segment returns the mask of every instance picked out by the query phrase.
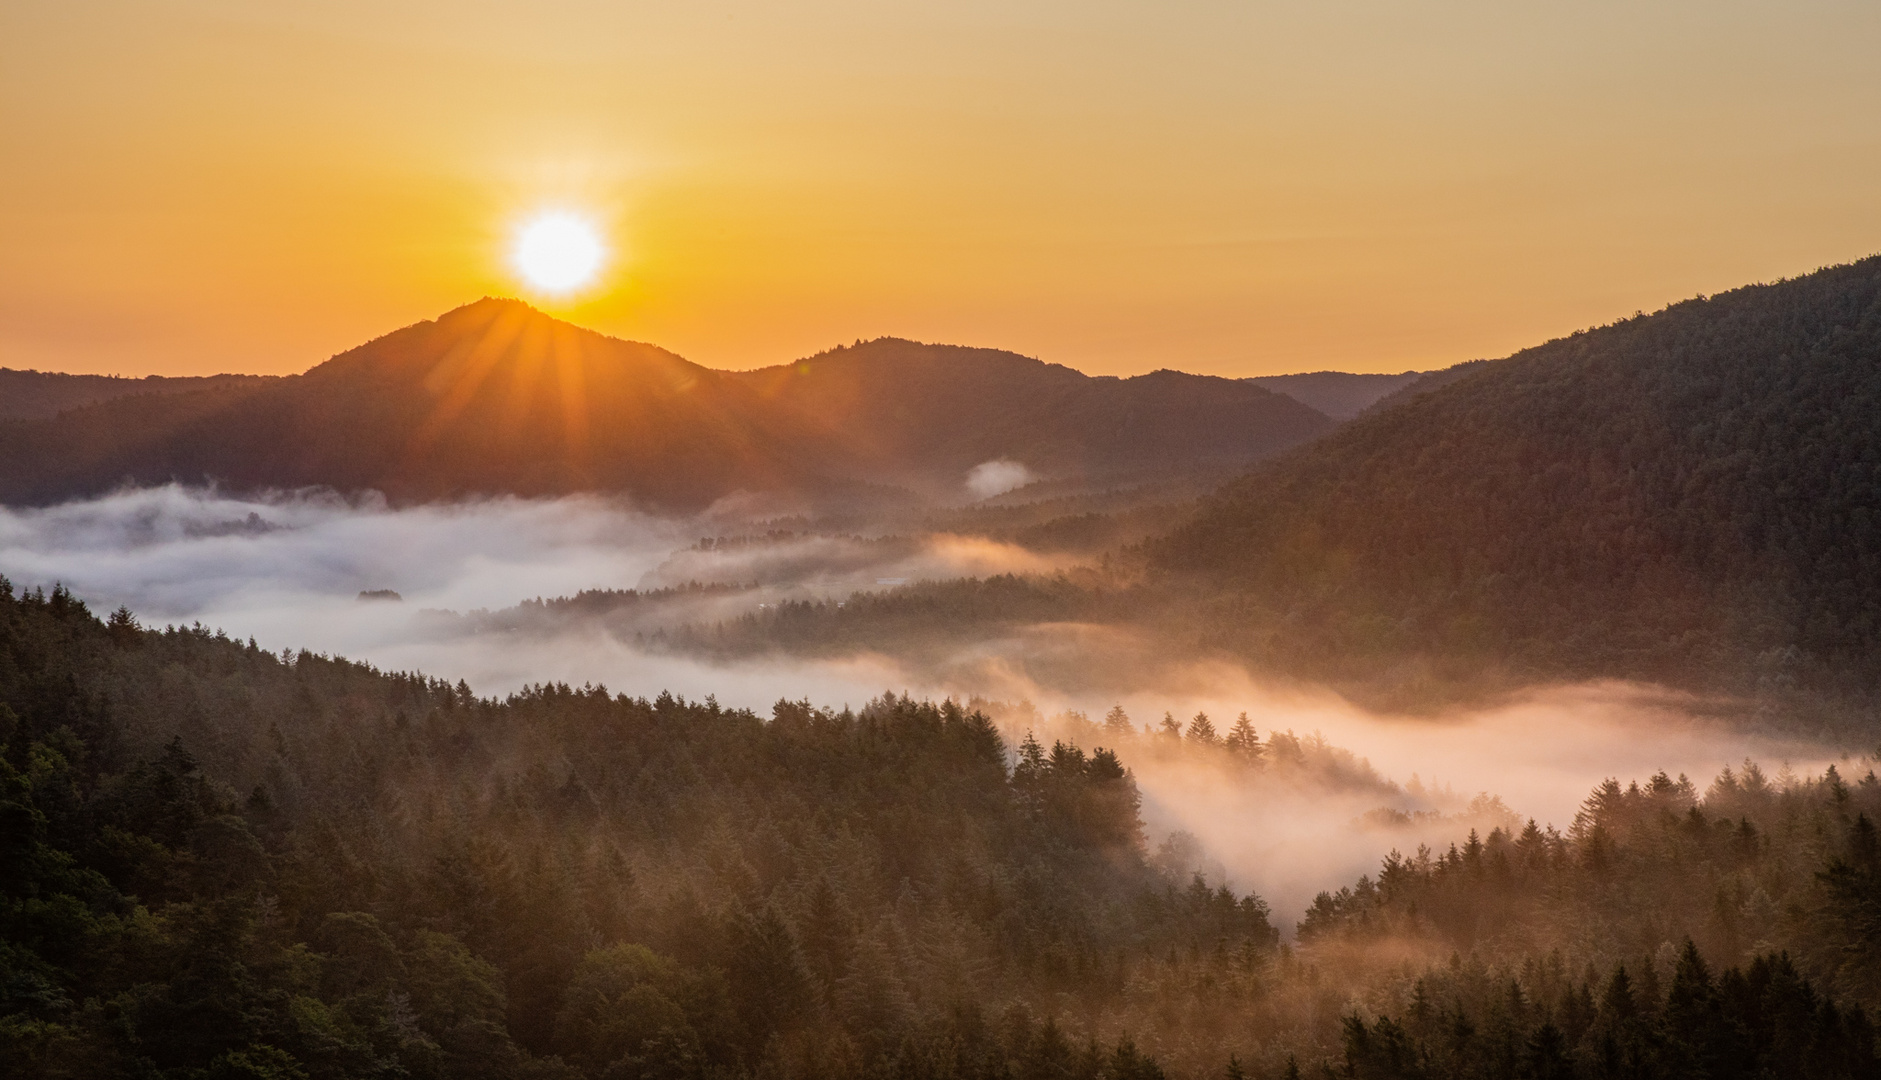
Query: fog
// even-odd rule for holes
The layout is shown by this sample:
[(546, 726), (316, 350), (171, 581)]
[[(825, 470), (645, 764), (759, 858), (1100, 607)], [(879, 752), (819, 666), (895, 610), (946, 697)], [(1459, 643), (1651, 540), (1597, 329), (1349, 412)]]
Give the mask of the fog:
[[(779, 697), (855, 707), (887, 690), (931, 697), (983, 698), (1015, 743), (1026, 732), (1117, 748), (1141, 785), (1152, 848), (1180, 830), (1200, 840), (1201, 853), (1185, 856), (1178, 842), (1165, 856), (1263, 894), (1288, 929), (1314, 893), (1374, 871), (1380, 856), (1531, 816), (1566, 829), (1580, 802), (1601, 779), (1686, 773), (1702, 788), (1719, 769), (1753, 756), (1771, 767), (1819, 768), (1829, 749), (1732, 731), (1696, 718), (1693, 703), (1654, 688), (1612, 684), (1543, 688), (1518, 701), (1435, 719), (1370, 714), (1327, 692), (1274, 689), (1230, 664), (1088, 662), (1089, 655), (1130, 657), (1114, 629), (1044, 626), (1019, 639), (975, 648), (971, 663), (915, 668), (882, 654), (813, 661), (767, 659), (720, 666), (646, 650), (616, 623), (579, 618), (506, 621), (472, 615), (591, 589), (656, 589), (696, 582), (739, 586), (708, 595), (678, 595), (648, 618), (673, 621), (726, 618), (790, 598), (834, 598), (886, 582), (1061, 568), (1054, 560), (975, 536), (809, 536), (775, 531), (723, 511), (690, 521), (661, 518), (603, 498), (501, 499), (414, 509), (311, 493), (251, 499), (165, 486), (45, 509), (0, 509), (0, 572), (22, 587), (62, 583), (101, 612), (126, 604), (149, 626), (201, 623), (275, 651), (303, 648), (467, 682), (480, 694), (502, 694), (534, 682), (601, 683), (634, 696), (671, 692), (766, 712)], [(1121, 740), (1084, 720), (1121, 705), (1139, 731), (1169, 712), (1183, 724), (1205, 711), (1222, 731), (1244, 710), (1262, 737), (1290, 729), (1329, 762), (1341, 747), (1355, 755), (1343, 766), (1268, 770), (1255, 780), (1146, 735)], [(364, 602), (360, 592), (396, 591), (401, 602)], [(1011, 662), (1014, 648), (1046, 659), (1029, 667)], [(1084, 667), (1051, 665), (1052, 656), (1086, 656)], [(1100, 667), (1104, 678), (1081, 682), (1075, 672)]]
[[(1264, 740), (1276, 731), (1305, 737), (1309, 759), (1301, 768), (1267, 768), (1251, 781), (1246, 773), (1146, 734), (1123, 742), (1099, 732), (1073, 741), (1116, 747), (1139, 781), (1152, 847), (1177, 829), (1193, 835), (1230, 883), (1261, 892), (1287, 930), (1316, 894), (1376, 872), (1380, 859), (1392, 848), (1410, 856), (1421, 842), (1438, 850), (1465, 839), (1469, 831), (1521, 825), (1531, 818), (1566, 832), (1592, 787), (1607, 777), (1643, 781), (1659, 770), (1689, 776), (1702, 791), (1721, 769), (1753, 757), (1775, 773), (1786, 763), (1799, 772), (1818, 771), (1836, 755), (1818, 745), (1730, 730), (1693, 716), (1689, 701), (1655, 688), (1616, 683), (1539, 689), (1520, 701), (1435, 719), (1368, 714), (1329, 694), (1275, 692), (1239, 672), (1219, 669), (1211, 692), (1180, 697), (1149, 689), (1117, 699), (1140, 731), (1169, 713), (1186, 726), (1196, 712), (1205, 712), (1221, 732), (1244, 710)], [(1032, 727), (1046, 744), (1083, 726), (1061, 714), (1048, 720), (1028, 702), (991, 710), (1011, 735)], [(1314, 737), (1355, 754), (1358, 768), (1334, 769), (1312, 764)], [(1057, 697), (1046, 707), (1101, 717), (1110, 699)]]
[(995, 459), (979, 464), (969, 471), (966, 482), (967, 489), (974, 496), (980, 499), (991, 498), (1022, 487), (1032, 482), (1036, 478), (1024, 464), (1004, 459)]

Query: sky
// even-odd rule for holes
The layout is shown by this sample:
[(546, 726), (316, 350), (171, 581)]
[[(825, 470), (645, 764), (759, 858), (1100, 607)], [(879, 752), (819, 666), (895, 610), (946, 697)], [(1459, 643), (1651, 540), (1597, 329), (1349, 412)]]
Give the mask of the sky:
[[(9, 0), (0, 7), (0, 366), (134, 375), (301, 371), (348, 347), (486, 295), (522, 295), (573, 321), (729, 369), (762, 366), (878, 335), (1007, 348), (1095, 373), (1130, 374), (1164, 367), (1234, 376), (1323, 369), (1402, 372), (1495, 355), (1687, 297), (1800, 273), (1881, 250), (1881, 4), (1866, 0), (1581, 3), (951, 0), (947, 3), (558, 0), (283, 0)], [(596, 287), (572, 298), (531, 297), (506, 260), (518, 225), (552, 207), (599, 221), (611, 257)]]

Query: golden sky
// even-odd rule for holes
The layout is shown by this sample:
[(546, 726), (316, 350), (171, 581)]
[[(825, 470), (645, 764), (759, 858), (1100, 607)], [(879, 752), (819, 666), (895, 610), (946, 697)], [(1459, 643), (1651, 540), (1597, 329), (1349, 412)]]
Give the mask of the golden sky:
[(1134, 373), (1165, 366), (1234, 376), (1318, 369), (1398, 371), (1493, 355), (1663, 303), (1881, 252), (1881, 4), (1875, 0), (1478, 2), (954, 0), (944, 3), (498, 0), (8, 0), (0, 6), (0, 366), (127, 374), (298, 371), (354, 344), (484, 295), (526, 295), (504, 260), (510, 229), (537, 207), (576, 207), (604, 221), (614, 258), (603, 285), (581, 300), (543, 306), (607, 333), (658, 343), (711, 367), (757, 367), (877, 334), (1008, 348), (1096, 373)]

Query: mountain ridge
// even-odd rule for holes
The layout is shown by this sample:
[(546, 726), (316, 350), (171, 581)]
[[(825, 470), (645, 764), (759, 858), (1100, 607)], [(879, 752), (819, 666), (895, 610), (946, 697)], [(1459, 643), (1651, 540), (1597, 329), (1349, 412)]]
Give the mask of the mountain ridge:
[(258, 386), (281, 377), (226, 373), (204, 376), (169, 377), (153, 375), (137, 378), (111, 375), (79, 374), (0, 368), (0, 422), (51, 418), (64, 411), (127, 396), (176, 394), (208, 389)]
[(618, 493), (674, 509), (698, 508), (739, 491), (873, 498), (960, 497), (966, 470), (987, 460), (1012, 459), (1041, 476), (1103, 479), (1189, 470), (1227, 472), (1331, 429), (1331, 420), (1292, 399), (1230, 380), (1163, 372), (1117, 381), (1005, 352), (881, 339), (757, 372), (716, 372), (654, 345), (617, 339), (552, 318), (520, 301), (486, 298), (368, 341), (302, 373), (263, 385), (179, 395), (133, 405), (110, 401), (47, 419), (0, 425), (0, 502), (43, 502), (99, 493), (122, 483), (218, 482), (235, 489), (324, 487), (379, 490), (395, 500), (418, 501), (496, 494)]

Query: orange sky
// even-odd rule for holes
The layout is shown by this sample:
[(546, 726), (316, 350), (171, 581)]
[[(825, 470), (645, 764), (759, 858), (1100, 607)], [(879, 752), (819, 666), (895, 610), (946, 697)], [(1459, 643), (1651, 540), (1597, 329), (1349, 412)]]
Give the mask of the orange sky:
[(1131, 373), (1165, 366), (1230, 375), (1321, 369), (1392, 371), (1488, 356), (1674, 300), (1881, 252), (1881, 6), (1875, 0), (1532, 4), (1497, 2), (873, 2), (362, 0), (260, 4), (238, 0), (10, 0), (0, 7), (0, 366), (132, 374), (299, 371), (341, 349), (486, 294), (522, 294), (503, 261), (506, 229), (538, 205), (574, 205), (606, 218), (619, 259), (594, 296), (550, 310), (619, 336), (656, 342), (713, 367), (752, 367), (883, 334), (1013, 349), (1094, 372)]

